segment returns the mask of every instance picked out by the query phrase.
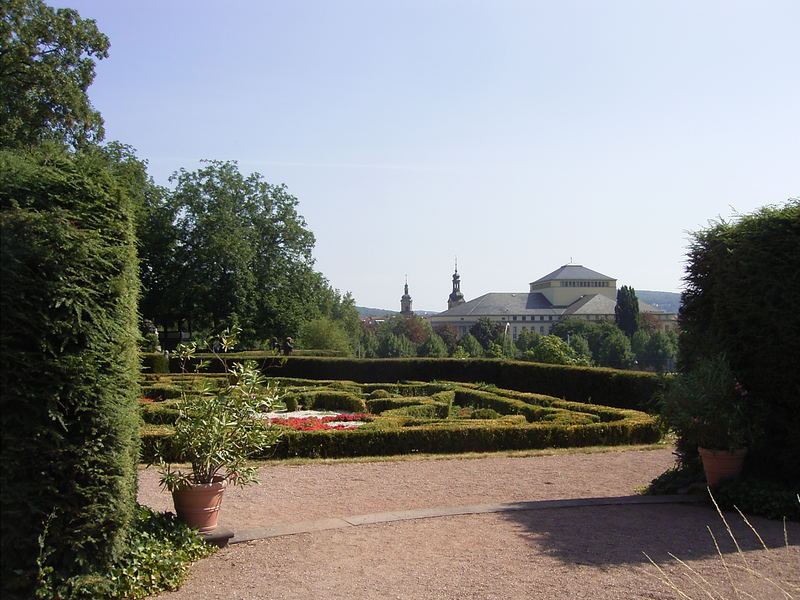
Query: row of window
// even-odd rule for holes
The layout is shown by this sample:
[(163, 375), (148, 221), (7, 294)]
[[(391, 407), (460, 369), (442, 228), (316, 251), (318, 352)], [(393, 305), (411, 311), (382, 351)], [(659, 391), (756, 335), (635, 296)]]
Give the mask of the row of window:
[(607, 281), (561, 281), (560, 283), (561, 287), (609, 287), (611, 282)]

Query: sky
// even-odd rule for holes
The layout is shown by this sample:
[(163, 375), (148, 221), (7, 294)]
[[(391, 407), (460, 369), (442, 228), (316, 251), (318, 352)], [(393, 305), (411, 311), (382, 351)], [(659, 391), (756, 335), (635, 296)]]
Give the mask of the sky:
[(132, 145), (162, 186), (177, 169), (197, 170), (202, 159), (235, 160), (244, 173), (258, 171), (272, 184), (286, 184), (315, 239), (316, 266), (336, 289), (353, 294), (357, 305), (398, 310), (406, 277), (415, 310), (445, 311), (456, 257), (463, 292), (468, 300), (489, 292), (525, 292), (529, 283), (567, 263), (581, 264), (640, 290), (681, 291), (690, 232), (800, 195), (800, 1), (505, 0), (229, 0), (68, 0), (50, 5), (75, 8), (111, 39), (110, 57), (99, 62), (89, 96), (105, 120), (106, 138)]

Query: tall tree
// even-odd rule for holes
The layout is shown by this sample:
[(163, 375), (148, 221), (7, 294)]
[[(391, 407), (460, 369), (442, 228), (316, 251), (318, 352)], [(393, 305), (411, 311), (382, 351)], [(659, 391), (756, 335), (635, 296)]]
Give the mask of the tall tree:
[(633, 288), (628, 286), (623, 286), (618, 290), (617, 297), (617, 301), (615, 309), (615, 317), (617, 326), (630, 338), (638, 329), (640, 324), (638, 299)]
[(296, 336), (303, 320), (323, 315), (320, 306), (327, 305), (332, 311), (341, 300), (332, 295), (326, 280), (313, 269), (312, 252), (314, 237), (297, 211), (297, 200), (281, 185), (268, 184), (259, 173), (243, 176), (235, 162), (208, 161), (197, 171), (180, 170), (171, 178), (176, 188), (163, 198), (154, 197), (146, 217), (145, 229), (163, 234), (165, 243), (174, 235), (173, 250), (160, 264), (148, 264), (146, 255), (142, 271), (154, 273), (147, 283), (143, 305), (160, 313), (145, 316), (164, 324), (174, 324), (197, 330), (218, 328), (237, 322), (242, 326), (244, 342), (251, 344), (274, 336)]
[(470, 328), (470, 332), (481, 345), (484, 349), (488, 349), (490, 341), (502, 345), (502, 337), (505, 330), (504, 325), (498, 322), (491, 321), (488, 317), (482, 317)]
[(96, 28), (95, 20), (81, 19), (77, 11), (65, 8), (56, 10), (39, 0), (3, 0), (0, 4), (0, 146), (13, 148), (34, 145), (45, 139), (52, 138), (76, 147), (101, 140), (103, 136), (102, 116), (92, 107), (86, 91), (94, 78), (95, 59), (106, 58), (110, 40)]

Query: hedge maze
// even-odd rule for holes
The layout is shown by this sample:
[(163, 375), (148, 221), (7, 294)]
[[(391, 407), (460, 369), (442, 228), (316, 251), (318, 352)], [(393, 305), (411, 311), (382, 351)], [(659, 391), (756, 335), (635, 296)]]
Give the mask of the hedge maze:
[[(651, 443), (658, 441), (661, 435), (654, 417), (635, 410), (568, 401), (551, 396), (499, 388), (490, 384), (443, 381), (425, 382), (365, 383), (343, 380), (320, 380), (277, 377), (270, 380), (282, 389), (282, 401), (290, 408), (343, 411), (370, 414), (368, 421), (356, 429), (303, 431), (284, 427), (277, 444), (260, 458), (317, 457), (323, 458), (428, 453), (486, 452), (504, 450)], [(193, 377), (186, 375), (150, 374), (145, 376), (144, 395), (158, 401), (142, 403), (144, 459), (151, 457), (155, 443), (168, 448), (171, 426), (176, 417), (181, 385)], [(205, 374), (198, 376), (217, 379), (222, 386), (227, 382), (223, 374)]]

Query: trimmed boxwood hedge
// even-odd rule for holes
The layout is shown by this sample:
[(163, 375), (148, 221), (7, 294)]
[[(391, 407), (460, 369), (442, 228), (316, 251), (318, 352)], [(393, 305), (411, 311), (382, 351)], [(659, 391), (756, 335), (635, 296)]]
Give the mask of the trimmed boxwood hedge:
[[(428, 381), (487, 382), (504, 389), (538, 393), (575, 401), (656, 413), (652, 398), (661, 385), (659, 376), (649, 373), (590, 367), (580, 367), (491, 359), (416, 358), (406, 359), (369, 359), (306, 357), (292, 356), (283, 361), (276, 361), (265, 354), (263, 358), (264, 371), (270, 376), (319, 380), (349, 379), (360, 383), (371, 383), (409, 380)], [(212, 361), (207, 368), (207, 372), (221, 372), (223, 366), (217, 361)], [(171, 372), (179, 372), (178, 359), (171, 359)], [(236, 360), (237, 354), (228, 354), (227, 359)]]
[[(485, 452), (499, 450), (569, 446), (653, 443), (661, 437), (655, 418), (638, 411), (571, 402), (547, 396), (470, 384), (409, 382), (396, 385), (391, 384), (363, 385), (360, 394), (372, 396), (379, 389), (399, 391), (428, 388), (434, 392), (430, 396), (378, 398), (368, 397), (365, 404), (371, 413), (380, 414), (380, 418), (354, 430), (326, 431), (298, 431), (286, 429), (275, 446), (262, 457), (337, 457), (398, 454), (414, 452), (442, 453), (455, 452)], [(459, 405), (492, 410), (505, 416), (498, 419), (447, 419), (454, 400)], [(169, 429), (150, 427), (144, 430), (146, 453), (160, 440), (168, 453)], [(325, 389), (316, 392), (307, 390), (310, 381), (302, 379), (304, 392), (307, 396), (341, 394)], [(282, 383), (292, 390), (301, 380), (282, 379)], [(330, 397), (354, 397), (348, 394)]]

